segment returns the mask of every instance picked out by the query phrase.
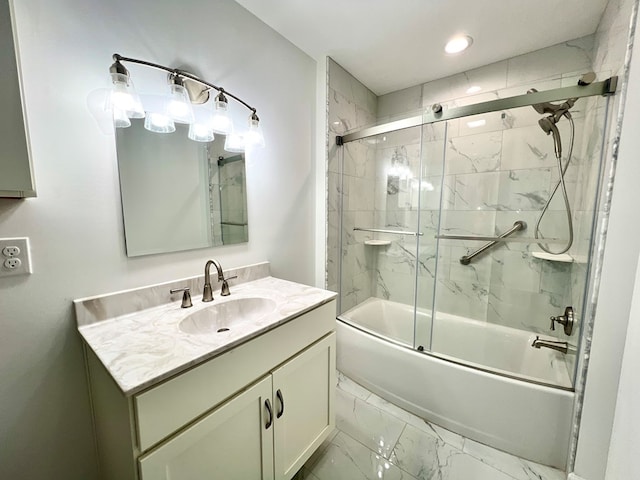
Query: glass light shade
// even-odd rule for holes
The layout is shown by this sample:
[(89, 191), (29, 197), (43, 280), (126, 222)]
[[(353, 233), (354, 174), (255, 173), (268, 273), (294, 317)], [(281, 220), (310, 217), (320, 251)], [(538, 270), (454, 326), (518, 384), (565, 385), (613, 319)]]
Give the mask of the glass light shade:
[(245, 139), (247, 146), (258, 147), (264, 147), (265, 145), (264, 136), (258, 118), (253, 113), (249, 119), (249, 129), (245, 136)]
[(117, 128), (126, 128), (131, 126), (131, 122), (129, 118), (125, 112), (117, 108), (113, 108), (113, 116), (114, 126)]
[(226, 135), (230, 134), (232, 130), (232, 122), (228, 114), (228, 105), (226, 101), (220, 99), (220, 96), (217, 96), (215, 102), (215, 106), (211, 123), (211, 127), (213, 132), (221, 134)]
[(144, 128), (152, 132), (159, 133), (171, 133), (176, 130), (175, 125), (172, 119), (168, 116), (160, 113), (154, 112), (149, 112), (145, 119)]
[(170, 95), (167, 104), (167, 110), (168, 114), (175, 122), (189, 124), (193, 123), (194, 119), (194, 114), (188, 94), (184, 86), (176, 84), (170, 84)]
[(198, 123), (192, 123), (189, 128), (188, 137), (192, 140), (200, 142), (210, 142), (214, 140), (214, 133), (211, 129), (209, 125)]
[(228, 152), (235, 153), (241, 153), (245, 152), (246, 147), (245, 140), (241, 135), (231, 132), (226, 137), (224, 146), (224, 150)]
[(119, 73), (111, 73), (113, 84), (109, 102), (112, 108), (125, 112), (129, 118), (141, 118), (145, 117), (145, 112), (139, 96), (135, 90), (132, 80), (127, 75)]

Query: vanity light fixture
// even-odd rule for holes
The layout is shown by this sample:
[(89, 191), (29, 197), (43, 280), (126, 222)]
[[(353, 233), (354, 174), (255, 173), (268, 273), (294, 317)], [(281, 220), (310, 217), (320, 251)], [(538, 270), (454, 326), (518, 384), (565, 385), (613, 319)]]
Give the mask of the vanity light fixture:
[(126, 128), (131, 126), (131, 122), (126, 112), (115, 107), (113, 109), (113, 118), (114, 124), (116, 128)]
[(454, 37), (447, 42), (444, 49), (447, 54), (455, 54), (460, 53), (468, 48), (473, 43), (473, 39), (467, 35), (460, 35)]
[(261, 147), (265, 146), (264, 142), (264, 138), (263, 134), (262, 129), (259, 123), (259, 118), (255, 112), (250, 115), (249, 120), (249, 129), (245, 137), (248, 143), (254, 145)]
[(145, 119), (144, 124), (145, 129), (155, 133), (171, 133), (175, 132), (176, 128), (173, 119), (169, 116), (163, 113), (155, 112), (147, 112)]
[(242, 135), (234, 132), (230, 132), (226, 137), (224, 146), (224, 150), (228, 152), (235, 153), (240, 153), (244, 152), (245, 148), (246, 140)]
[[(131, 125), (130, 118), (145, 118), (145, 128), (156, 133), (171, 133), (175, 131), (175, 122), (189, 124), (189, 138), (196, 141), (207, 142), (212, 141), (215, 133), (226, 135), (225, 148), (229, 145), (233, 152), (244, 152), (247, 147), (254, 146), (264, 147), (264, 137), (256, 109), (238, 97), (219, 87), (185, 71), (171, 68), (155, 63), (114, 54), (110, 70), (113, 86), (109, 99), (109, 106), (112, 110), (116, 128), (125, 128)], [(159, 69), (168, 73), (169, 92), (163, 103), (163, 111), (146, 111), (139, 96), (135, 90), (129, 71), (124, 67), (123, 62), (133, 63)], [(228, 112), (228, 101), (227, 97), (231, 97), (249, 110), (248, 125), (245, 131), (234, 133), (234, 127)], [(204, 115), (194, 112), (193, 105), (204, 104), (208, 101), (212, 90), (218, 92), (211, 107)]]
[(211, 126), (214, 133), (228, 135), (232, 130), (232, 122), (228, 114), (228, 102), (222, 90), (216, 97), (214, 103), (214, 108), (213, 117), (211, 121)]
[(167, 108), (167, 112), (174, 121), (179, 123), (190, 124), (194, 123), (194, 114), (190, 99), (184, 85), (184, 80), (177, 74), (169, 74), (170, 92)]

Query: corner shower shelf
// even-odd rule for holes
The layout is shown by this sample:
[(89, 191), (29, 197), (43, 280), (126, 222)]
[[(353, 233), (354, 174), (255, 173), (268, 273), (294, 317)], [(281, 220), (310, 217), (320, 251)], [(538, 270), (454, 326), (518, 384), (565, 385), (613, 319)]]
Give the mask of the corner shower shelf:
[(364, 243), (365, 245), (378, 246), (387, 246), (391, 244), (391, 241), (387, 240), (365, 240)]
[(544, 252), (532, 252), (532, 256), (535, 258), (551, 261), (566, 263), (574, 263), (574, 258), (567, 254), (552, 254)]

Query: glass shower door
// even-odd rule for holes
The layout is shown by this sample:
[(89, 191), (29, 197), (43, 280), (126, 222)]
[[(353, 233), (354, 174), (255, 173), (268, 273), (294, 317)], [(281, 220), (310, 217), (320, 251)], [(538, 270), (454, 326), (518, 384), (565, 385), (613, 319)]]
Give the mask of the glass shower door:
[[(428, 284), (419, 288), (425, 298), (433, 291), (433, 321), (430, 338), (426, 332), (417, 335), (434, 354), (479, 368), (510, 376), (568, 388), (572, 386), (574, 348), (565, 355), (548, 348), (536, 349), (531, 346), (537, 335), (555, 341), (577, 342), (578, 332), (568, 338), (560, 329), (550, 330), (550, 317), (561, 315), (567, 305), (580, 311), (586, 276), (577, 261), (589, 244), (598, 182), (604, 114), (598, 114), (598, 98), (579, 100), (572, 112), (574, 127), (563, 116), (557, 124), (562, 142), (562, 165), (568, 200), (572, 206), (572, 228), (576, 240), (567, 255), (549, 255), (544, 250), (560, 251), (568, 242), (570, 237), (565, 204), (560, 186), (540, 221), (540, 216), (560, 177), (553, 136), (547, 136), (537, 123), (541, 116), (531, 106), (456, 119), (448, 122), (442, 186), (441, 213), (437, 229), (436, 276), (433, 289)], [(510, 231), (510, 235), (478, 254), (474, 254), (492, 239)]]
[(340, 291), (341, 295), (340, 318), (369, 332), (409, 347), (414, 348), (414, 325), (416, 294), (416, 275), (422, 273), (417, 265), (422, 175), (421, 158), (422, 127), (417, 126), (351, 142), (343, 146), (342, 203), (341, 240), (342, 246)]

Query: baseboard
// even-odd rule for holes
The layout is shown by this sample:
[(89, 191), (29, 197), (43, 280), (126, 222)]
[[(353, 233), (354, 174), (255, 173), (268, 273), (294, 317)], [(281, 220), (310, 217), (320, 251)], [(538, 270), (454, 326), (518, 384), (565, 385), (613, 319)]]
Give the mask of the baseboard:
[(586, 480), (581, 477), (572, 472), (573, 473), (569, 473), (567, 477), (567, 480)]

